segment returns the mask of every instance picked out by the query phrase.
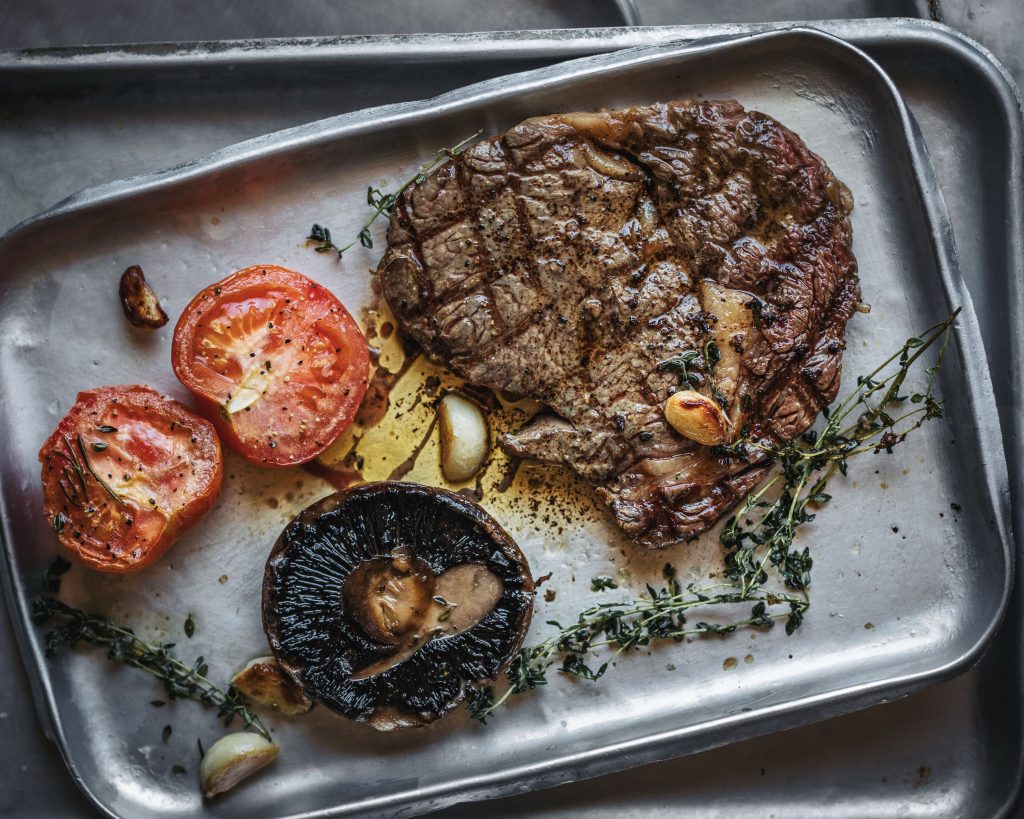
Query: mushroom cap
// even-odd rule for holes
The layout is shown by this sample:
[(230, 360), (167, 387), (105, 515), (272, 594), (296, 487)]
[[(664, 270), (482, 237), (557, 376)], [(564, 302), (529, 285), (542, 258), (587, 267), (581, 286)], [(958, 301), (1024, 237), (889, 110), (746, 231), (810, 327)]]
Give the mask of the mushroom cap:
[[(302, 511), (281, 533), (266, 564), (263, 591), (263, 623), (272, 652), (282, 667), (311, 697), (349, 719), (369, 722), (380, 730), (425, 725), (442, 717), (464, 699), (466, 684), (496, 679), (507, 667), (522, 644), (532, 613), (534, 586), (528, 564), (515, 542), (494, 519), (468, 499), (443, 489), (398, 482), (376, 482), (336, 492)], [(379, 672), (365, 677), (358, 671), (386, 663), (395, 653), (394, 641), (386, 640), (346, 603), (345, 585), (349, 577), (375, 576), (366, 570), (368, 562), (396, 557), (438, 576), (458, 565), (480, 564), (501, 581), (501, 593), (492, 609), (461, 633), (430, 638), (407, 657)]]

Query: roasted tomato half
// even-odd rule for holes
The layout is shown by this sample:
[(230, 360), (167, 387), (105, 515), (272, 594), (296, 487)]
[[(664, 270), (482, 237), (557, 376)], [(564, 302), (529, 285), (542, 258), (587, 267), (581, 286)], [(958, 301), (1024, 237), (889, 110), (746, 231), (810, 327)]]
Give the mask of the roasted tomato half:
[(278, 266), (248, 267), (201, 291), (185, 309), (175, 328), (172, 354), (174, 371), (183, 384), (197, 396), (201, 410), (215, 423), (225, 442), (251, 462), (268, 466), (288, 466), (309, 461), (329, 446), (350, 423), (366, 391), (369, 366), (368, 348), (363, 334), (339, 300), (328, 290), (301, 274)]
[(143, 385), (107, 387), (83, 392), (40, 450), (45, 513), (63, 545), (94, 569), (118, 573), (135, 571), (157, 560), (178, 537), (211, 509), (222, 486), (223, 470), (220, 442), (212, 425), (176, 401)]

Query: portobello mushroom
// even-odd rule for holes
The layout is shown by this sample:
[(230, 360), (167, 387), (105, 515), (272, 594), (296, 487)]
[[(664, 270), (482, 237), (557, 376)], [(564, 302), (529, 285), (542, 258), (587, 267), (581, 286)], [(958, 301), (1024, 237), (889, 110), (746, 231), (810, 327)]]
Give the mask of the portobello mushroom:
[(335, 493), (302, 511), (282, 532), (267, 561), (263, 590), (263, 621), (270, 647), (281, 667), (313, 699), (344, 716), (384, 730), (427, 725), (448, 713), (464, 698), (467, 684), (497, 679), (520, 648), (531, 618), (534, 586), (528, 565), (517, 545), (493, 518), (462, 496), (441, 489), (406, 483), (379, 481)]

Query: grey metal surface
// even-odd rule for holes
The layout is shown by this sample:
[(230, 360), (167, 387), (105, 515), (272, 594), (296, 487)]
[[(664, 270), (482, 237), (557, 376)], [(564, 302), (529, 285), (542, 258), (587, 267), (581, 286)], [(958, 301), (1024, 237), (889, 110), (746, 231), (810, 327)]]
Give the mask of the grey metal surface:
[(930, 15), (929, 0), (761, 0), (754, 2), (747, 0), (716, 0), (712, 2), (681, 2), (677, 0), (637, 0), (638, 11), (643, 25), (683, 25), (728, 23), (767, 23), (799, 20), (914, 17), (928, 19)]
[[(918, 165), (911, 142), (907, 156), (898, 148), (901, 137), (897, 130), (881, 125), (874, 131), (874, 118), (880, 109), (899, 118), (900, 110), (896, 100), (887, 96), (887, 87), (880, 85), (873, 88), (872, 83), (878, 83), (881, 77), (871, 72), (858, 76), (855, 62), (844, 63), (837, 55), (849, 54), (840, 48), (833, 56), (839, 62), (829, 67), (838, 74), (821, 73), (821, 66), (816, 66), (812, 58), (815, 54), (814, 39), (801, 40), (803, 60), (794, 72), (792, 51), (779, 63), (780, 55), (775, 55), (776, 62), (762, 66), (758, 79), (747, 79), (746, 72), (728, 68), (727, 60), (716, 61), (713, 54), (702, 56), (702, 62), (687, 65), (686, 83), (694, 83), (692, 86), (682, 86), (679, 80), (663, 77), (668, 65), (656, 61), (662, 58), (650, 55), (638, 66), (620, 67), (619, 72), (628, 72), (633, 81), (643, 81), (645, 89), (657, 89), (659, 81), (668, 82), (673, 90), (665, 90), (661, 96), (672, 96), (698, 89), (712, 93), (736, 93), (738, 97), (778, 115), (807, 137), (811, 146), (829, 156), (828, 143), (843, 134), (849, 139), (864, 139), (868, 150), (862, 151), (860, 159), (849, 156), (829, 160), (840, 175), (848, 180), (861, 179), (864, 199), (860, 202), (862, 216), (855, 220), (870, 237), (888, 236), (890, 241), (865, 244), (863, 238), (858, 253), (866, 270), (872, 270), (878, 296), (876, 307), (891, 323), (875, 327), (870, 336), (877, 355), (876, 343), (883, 340), (891, 345), (895, 339), (906, 335), (915, 327), (912, 321), (908, 326), (906, 314), (910, 305), (904, 303), (905, 294), (880, 285), (905, 275), (915, 277), (904, 281), (915, 282), (918, 289), (935, 274), (935, 262), (945, 278), (947, 286), (956, 290), (957, 285), (948, 265), (949, 248), (944, 246), (942, 225), (937, 221), (930, 225), (918, 223), (914, 202), (923, 195), (907, 172), (912, 165)], [(696, 644), (687, 650), (691, 678), (705, 683), (700, 702), (692, 702), (692, 714), (705, 709), (707, 724), (691, 726), (667, 738), (676, 742), (672, 751), (705, 747), (707, 744), (726, 740), (726, 730), (730, 731), (729, 739), (751, 731), (750, 720), (761, 716), (766, 718), (756, 730), (781, 726), (784, 719), (790, 722), (801, 717), (791, 711), (791, 701), (787, 703), (795, 690), (808, 699), (807, 705), (817, 692), (819, 695), (828, 690), (833, 702), (822, 708), (820, 702), (816, 711), (819, 716), (837, 712), (844, 707), (838, 699), (852, 698), (864, 704), (876, 698), (879, 680), (876, 678), (892, 672), (893, 654), (886, 661), (873, 667), (873, 673), (858, 680), (855, 664), (839, 683), (835, 677), (816, 675), (816, 671), (834, 672), (841, 660), (838, 653), (829, 653), (844, 641), (843, 658), (855, 657), (858, 644), (881, 655), (891, 648), (899, 653), (900, 670), (904, 679), (898, 681), (893, 689), (899, 693), (920, 682), (919, 677), (936, 673), (949, 673), (983, 635), (998, 607), (978, 612), (977, 608), (956, 606), (963, 601), (957, 586), (967, 578), (955, 571), (952, 580), (946, 570), (949, 565), (974, 576), (974, 582), (992, 589), (993, 578), (1000, 577), (998, 556), (977, 534), (984, 529), (984, 514), (972, 528), (976, 532), (970, 559), (966, 547), (957, 549), (957, 528), (934, 525), (937, 508), (930, 508), (928, 503), (946, 503), (950, 497), (940, 498), (925, 494), (916, 511), (917, 515), (903, 511), (903, 519), (914, 517), (908, 530), (915, 532), (910, 544), (904, 544), (904, 556), (946, 541), (944, 557), (948, 565), (932, 576), (933, 589), (949, 588), (946, 600), (936, 600), (931, 597), (908, 600), (908, 606), (901, 608), (891, 585), (881, 593), (867, 584), (878, 583), (884, 587), (896, 574), (890, 569), (871, 576), (872, 569), (865, 566), (863, 573), (870, 578), (859, 588), (857, 583), (831, 583), (827, 575), (824, 583), (818, 583), (818, 595), (832, 591), (830, 598), (841, 609), (855, 606), (859, 614), (871, 617), (873, 600), (878, 615), (891, 615), (901, 610), (904, 623), (883, 636), (880, 642), (872, 638), (865, 640), (859, 624), (842, 623), (842, 617), (826, 620), (824, 628), (826, 646), (816, 645), (814, 642), (787, 646), (788, 650), (805, 651), (807, 663), (790, 664), (780, 678), (778, 661), (781, 657), (774, 658), (776, 664), (774, 675), (772, 649), (759, 644), (759, 650), (766, 653), (764, 678), (759, 673), (750, 674), (747, 684), (756, 689), (771, 681), (786, 678), (791, 687), (795, 679), (797, 688), (790, 688), (789, 694), (783, 693), (778, 697), (769, 692), (748, 716), (735, 704), (736, 714), (730, 720), (713, 719), (729, 710), (730, 695), (737, 693), (736, 685), (718, 679), (701, 677), (702, 671), (707, 671), (708, 656), (702, 656), (705, 643)], [(9, 269), (33, 270), (56, 285), (59, 281), (62, 288), (73, 287), (77, 276), (84, 285), (103, 265), (120, 263), (125, 242), (131, 245), (132, 253), (149, 253), (166, 265), (171, 257), (189, 259), (189, 252), (197, 252), (195, 244), (216, 244), (228, 256), (228, 267), (232, 266), (237, 253), (250, 253), (262, 247), (264, 255), (283, 260), (279, 246), (275, 252), (273, 243), (268, 244), (265, 227), (262, 232), (254, 232), (249, 241), (240, 247), (232, 241), (230, 229), (226, 235), (224, 229), (211, 230), (201, 220), (194, 224), (190, 218), (163, 230), (158, 248), (147, 242), (144, 217), (151, 205), (161, 209), (160, 213), (177, 212), (171, 201), (156, 202), (161, 197), (156, 185), (149, 188), (153, 194), (137, 197), (130, 217), (121, 213), (122, 218), (143, 221), (133, 223), (110, 223), (108, 230), (116, 226), (114, 233), (119, 241), (112, 245), (96, 244), (94, 227), (87, 231), (88, 237), (67, 224), (69, 216), (55, 216), (47, 226), (45, 243), (34, 247), (31, 255), (24, 255), (12, 261), (9, 256)], [(453, 104), (441, 119), (414, 121), (415, 116), (410, 114), (404, 127), (415, 128), (415, 138), (427, 139), (431, 144), (442, 144), (446, 137), (457, 136), (456, 130), (467, 126), (467, 116), (479, 120), (485, 110), (491, 117), (490, 127), (505, 125), (530, 111), (519, 110), (518, 95), (506, 88), (501, 91), (492, 89), (490, 102), (501, 102), (504, 94), (504, 106), (487, 106), (469, 112), (456, 110)], [(289, 178), (288, 162), (276, 162), (256, 154), (247, 156), (248, 174), (234, 177), (234, 181), (244, 179), (246, 186), (255, 185), (257, 191), (273, 190), (273, 196), (260, 197), (260, 208), (271, 208), (278, 217), (302, 215), (297, 221), (309, 221), (316, 216), (305, 212), (306, 203), (295, 212), (290, 204), (298, 191), (292, 170)], [(402, 139), (401, 124), (396, 122), (396, 130), (378, 132), (373, 155), (363, 156), (360, 164), (342, 174), (338, 169), (343, 155), (347, 161), (356, 161), (353, 157), (361, 148), (350, 140), (344, 154), (334, 154), (334, 171), (317, 176), (315, 187), (308, 185), (308, 176), (302, 179), (310, 194), (329, 191), (329, 182), (344, 190), (345, 177), (351, 177), (357, 168), (365, 169), (372, 175), (387, 174), (388, 164), (403, 156), (400, 151), (408, 145), (412, 131), (405, 132)], [(633, 92), (620, 92), (618, 97), (609, 97), (608, 83), (596, 81), (595, 77), (578, 72), (574, 81), (552, 89), (547, 86), (519, 86), (514, 90), (531, 92), (531, 104), (543, 101), (544, 94), (558, 94), (559, 103), (576, 107), (592, 107), (594, 104), (617, 104), (636, 98)], [(561, 760), (569, 775), (587, 775), (608, 768), (611, 765), (633, 764), (668, 751), (662, 747), (659, 751), (638, 750), (626, 742), (616, 760), (587, 758), (587, 719), (580, 726), (579, 742), (573, 746), (575, 754)], [(931, 468), (930, 482), (957, 494), (965, 491), (959, 476), (951, 480), (953, 458), (964, 461), (964, 453), (954, 454), (936, 439), (915, 454), (923, 458), (922, 467), (927, 472)], [(260, 225), (267, 225), (267, 211), (248, 207), (246, 197), (241, 200), (232, 194), (230, 184), (222, 189), (223, 184), (231, 182), (237, 168), (229, 173), (233, 160), (221, 156), (222, 178), (214, 187), (221, 198), (216, 204), (236, 207), (240, 223), (234, 229), (237, 238), (239, 228), (244, 232), (247, 218), (256, 220)], [(328, 151), (341, 145), (344, 120), (336, 123), (338, 140), (326, 139), (316, 126), (287, 136), (290, 153), (284, 155), (289, 161), (308, 161), (295, 140), (306, 139), (309, 144), (315, 143), (318, 151)], [(955, 391), (951, 396), (954, 415), (962, 420), (975, 416), (984, 428), (982, 438), (991, 439), (997, 432), (993, 422), (995, 415), (963, 404), (964, 395)], [(980, 348), (972, 349), (975, 356), (968, 370), (957, 380), (970, 386), (968, 391), (972, 399), (988, 406), (992, 400), (984, 398), (983, 365), (979, 367)], [(99, 596), (127, 601), (149, 598), (153, 590), (142, 581), (133, 589), (130, 583), (117, 583), (117, 595), (112, 594), (112, 587), (104, 583)], [(611, 734), (621, 744), (633, 730), (633, 739), (644, 739), (644, 714), (633, 714), (627, 725), (612, 719)], [(15, 351), (5, 358), (4, 377), (7, 378), (30, 362), (34, 368), (40, 364), (37, 353)], [(882, 530), (889, 528), (884, 523), (876, 533), (862, 527), (855, 551), (870, 551), (882, 540)], [(509, 716), (507, 733), (494, 735), (494, 743), (513, 749), (516, 742), (522, 739), (515, 724), (520, 715)], [(19, 293), (15, 283), (5, 299), (13, 315), (20, 315), (18, 307), (26, 307), (35, 297), (29, 291)], [(687, 688), (675, 690), (676, 697), (670, 704), (667, 700), (661, 702), (662, 711), (647, 714), (651, 726), (679, 707)], [(866, 497), (890, 514), (891, 495), (863, 488), (857, 500), (862, 503)], [(186, 568), (177, 570), (198, 583), (203, 576), (202, 556), (193, 553)], [(147, 360), (151, 351), (134, 350), (128, 368), (141, 372), (152, 370), (152, 362)], [(339, 763), (345, 763), (348, 776), (357, 775), (348, 782), (366, 781), (367, 772), (353, 771), (363, 758), (346, 758), (339, 752)], [(961, 619), (978, 615), (973, 631), (969, 625), (959, 643), (949, 640), (949, 630), (964, 624)], [(80, 260), (67, 270), (66, 251), (55, 252), (54, 247), (68, 248), (72, 244), (84, 251), (85, 261)], [(532, 782), (546, 782), (552, 772), (552, 757), (543, 755), (533, 760), (549, 769), (542, 773), (533, 772)], [(199, 284), (182, 281), (171, 288), (171, 300), (187, 296)], [(913, 306), (914, 320), (925, 320), (924, 312), (934, 316), (938, 305), (928, 307), (920, 302)], [(470, 793), (491, 794), (495, 792), (492, 783), (477, 781), (470, 784)], [(70, 737), (90, 744), (91, 750), (109, 751), (108, 745), (95, 739), (95, 732), (84, 738)], [(59, 397), (50, 385), (33, 397), (52, 407), (52, 399)], [(76, 664), (80, 692), (82, 680), (94, 681), (92, 669)], [(120, 213), (115, 201), (118, 193), (117, 185), (106, 190), (106, 195), (112, 196), (108, 217)], [(969, 446), (969, 428), (956, 431), (957, 447)], [(927, 250), (930, 236), (938, 240), (939, 259), (930, 259)], [(216, 528), (206, 534), (215, 541), (229, 537), (231, 523), (229, 518), (224, 521), (229, 529), (218, 534)], [(554, 704), (552, 710), (546, 712), (550, 719), (558, 715), (574, 718), (573, 708), (561, 714), (561, 704)], [(208, 197), (213, 191), (198, 176), (191, 183)], [(416, 759), (418, 774), (429, 772), (430, 757)], [(345, 284), (338, 288), (344, 299), (358, 301), (358, 292), (346, 293)], [(273, 154), (274, 140), (260, 144), (260, 152)], [(18, 241), (31, 242), (33, 231), (38, 234), (39, 226), (23, 233)], [(31, 527), (28, 517), (16, 512), (15, 520), (21, 526)], [(998, 469), (998, 452), (988, 452), (989, 466)], [(968, 300), (964, 290), (950, 295), (955, 302), (964, 303)], [(80, 367), (75, 372), (67, 373), (72, 384), (76, 379), (95, 377), (81, 374)], [(519, 748), (519, 758), (531, 759), (529, 743)], [(266, 807), (269, 795), (256, 788), (248, 792), (254, 797), (261, 796)], [(54, 242), (55, 235), (65, 229), (70, 231), (70, 243), (66, 235), (63, 241)], [(103, 702), (90, 701), (88, 711), (103, 710)], [(428, 788), (421, 786), (415, 799), (429, 798)], [(646, 677), (631, 680), (631, 688), (642, 688)], [(887, 234), (882, 224), (890, 226), (900, 221), (900, 229)], [(967, 313), (965, 342), (970, 342), (971, 322)], [(483, 778), (494, 768), (486, 760), (480, 774)], [(982, 513), (983, 504), (965, 504), (965, 508)], [(929, 572), (919, 568), (915, 576), (928, 581)], [(185, 194), (169, 186), (166, 195), (171, 197)], [(520, 721), (519, 731), (528, 730), (530, 714), (526, 715), (526, 722)], [(416, 152), (404, 157), (406, 164), (415, 164)], [(30, 332), (22, 346), (31, 351), (32, 341)], [(885, 561), (883, 553), (875, 556), (872, 567)], [(769, 53), (754, 52), (755, 59), (769, 59)], [(29, 562), (38, 562), (38, 555), (21, 555)], [(164, 588), (164, 596), (173, 602), (173, 590)], [(247, 803), (236, 798), (237, 809), (245, 810)], [(186, 178), (195, 171), (183, 170), (176, 177)], [(851, 353), (853, 361), (866, 355), (862, 351)], [(358, 122), (347, 123), (354, 133), (359, 130)], [(324, 726), (323, 730), (338, 733), (335, 725)], [(449, 733), (443, 739), (445, 741), (460, 742)], [(618, 56), (598, 62), (618, 63)], [(209, 198), (190, 201), (198, 207)], [(579, 604), (567, 594), (569, 607)], [(355, 795), (355, 785), (349, 784), (349, 796)], [(424, 133), (433, 123), (437, 128), (428, 135)], [(554, 77), (564, 74), (565, 68), (551, 73)], [(940, 215), (933, 210), (929, 218), (939, 220)], [(84, 592), (86, 596), (97, 593), (96, 587)], [(906, 198), (904, 204), (898, 204), (901, 191)], [(316, 162), (323, 163), (325, 157), (319, 152)], [(129, 744), (144, 740), (133, 735)], [(971, 343), (965, 343), (966, 352), (971, 355)], [(848, 688), (840, 693), (835, 690), (835, 685)], [(613, 699), (619, 695), (614, 690), (606, 698)], [(998, 522), (1000, 512), (997, 500), (995, 515)], [(924, 201), (930, 201), (926, 183)], [(865, 273), (865, 288), (872, 279)], [(548, 107), (556, 104), (553, 97), (547, 102)], [(380, 153), (388, 158), (381, 166)], [(765, 40), (761, 47), (779, 40)], [(580, 66), (572, 66), (573, 71), (583, 72)], [(73, 748), (72, 757), (82, 760)], [(835, 567), (842, 567), (846, 561), (840, 560)], [(81, 327), (80, 332), (88, 333), (88, 327)], [(629, 692), (626, 702), (637, 692)], [(677, 744), (680, 739), (689, 740), (682, 745)], [(448, 757), (443, 747), (438, 753)], [(199, 283), (206, 282), (210, 276), (200, 279)], [(780, 88), (770, 82), (774, 77)], [(254, 211), (248, 218), (246, 208)], [(725, 698), (715, 701), (717, 693)], [(18, 298), (30, 300), (19, 304)], [(828, 566), (828, 556), (821, 562)], [(236, 663), (246, 656), (232, 659)], [(915, 627), (923, 630), (914, 635)], [(118, 795), (123, 802), (126, 793)], [(971, 485), (979, 486), (977, 478)], [(827, 687), (831, 678), (833, 689)], [(356, 187), (364, 188), (361, 180)], [(129, 799), (124, 805), (135, 804)], [(82, 719), (81, 711), (74, 715)], [(902, 268), (910, 274), (899, 273)], [(272, 182), (269, 188), (260, 187)], [(997, 495), (1001, 487), (994, 487)], [(26, 329), (15, 323), (19, 330)], [(658, 691), (665, 694), (664, 686)], [(58, 687), (67, 680), (57, 682)], [(388, 157), (389, 150), (396, 152)]]
[[(998, 813), (1016, 793), (1020, 754), (1020, 597), (1016, 596), (1005, 626), (981, 666), (952, 682), (888, 705), (715, 751), (551, 791), (488, 803), (487, 814), (555, 816), (802, 815), (857, 816), (888, 815), (980, 816)], [(213, 83), (176, 68), (173, 55), (159, 72), (134, 69), (89, 82), (90, 106), (73, 106), (78, 87), (69, 79), (35, 96), (41, 107), (23, 106), (7, 73), (0, 164), (6, 174), (17, 171), (23, 187), (19, 197), (3, 197), (3, 227), (87, 184), (184, 160), (238, 139), (366, 104), (350, 83), (353, 62), (340, 50), (268, 85), (240, 54), (232, 72), (216, 71)], [(978, 302), (993, 372), (1008, 373), (1013, 363), (1005, 304), (1020, 304), (1007, 288), (1020, 279), (1020, 237), (1005, 232), (1006, 223), (1020, 224), (1020, 190), (1008, 187), (1008, 169), (1020, 164), (1020, 130), (1013, 102), (999, 74), (973, 46), (946, 32), (899, 23), (827, 24), (828, 28), (868, 49), (895, 78), (925, 132), (955, 226), (963, 269)], [(5, 778), (0, 793), (0, 816), (78, 816), (89, 810), (62, 771), (54, 748), (40, 738), (28, 702), (25, 678), (17, 662), (9, 664), (0, 697), (0, 725), (5, 730)], [(491, 49), (486, 41), (453, 49), (439, 47), (414, 75), (383, 60), (365, 74), (377, 77), (369, 92), (427, 95), (454, 86), (473, 71), (472, 78), (558, 59), (566, 43), (529, 35), (497, 61), (475, 65)], [(680, 31), (637, 32), (635, 37), (591, 37), (577, 53), (678, 35), (707, 36), (718, 29), (705, 27)], [(995, 384), (1001, 410), (1013, 406), (1007, 378)], [(133, 150), (108, 148), (128, 128), (133, 131)], [(445, 816), (475, 816), (485, 808), (450, 809)], [(146, 104), (156, 86), (165, 90), (164, 105)], [(1013, 22), (1003, 17), (1000, 37), (1009, 38)], [(4, 657), (11, 657), (10, 635), (4, 631)], [(83, 128), (65, 127), (77, 119)]]
[[(907, 2), (900, 0), (765, 0), (758, 2), (739, 0), (636, 0), (643, 25), (660, 26), (706, 23), (743, 23), (830, 18), (837, 19), (867, 16), (890, 17), (908, 16), (929, 19), (933, 10), (929, 1)], [(1024, 7), (1019, 0), (941, 0), (936, 4), (939, 8), (942, 22), (974, 39), (992, 51), (1007, 68), (1019, 86), (1024, 82), (1024, 50), (1020, 46), (1024, 31)]]
[[(484, 2), (467, 9), (465, 0), (430, 0), (426, 2), (367, 2), (363, 0), (284, 0), (274, 3), (255, 3), (246, 1), (214, 2), (207, 0), (146, 0), (144, 6), (126, 4), (123, 0), (89, 0), (87, 24), (66, 0), (33, 0), (19, 3), (8, 0), (0, 5), (0, 48), (14, 48), (144, 42), (161, 42), (306, 36), (340, 34), (493, 31), (626, 25), (641, 23), (633, 0), (518, 0), (514, 2)], [(901, 13), (915, 4), (900, 0)]]
[(123, 0), (90, 0), (87, 19), (64, 0), (10, 0), (0, 6), (0, 48), (46, 47), (110, 43), (159, 42), (390, 33), (486, 31), (650, 24), (674, 24), (766, 22), (831, 17), (837, 19), (869, 17), (929, 17), (929, 0), (729, 0), (705, 2), (666, 0), (522, 0), (514, 3), (477, 3), (468, 8), (465, 0), (442, 0), (368, 3), (363, 0), (282, 0), (272, 3), (243, 0), (147, 0), (144, 8), (127, 13)]

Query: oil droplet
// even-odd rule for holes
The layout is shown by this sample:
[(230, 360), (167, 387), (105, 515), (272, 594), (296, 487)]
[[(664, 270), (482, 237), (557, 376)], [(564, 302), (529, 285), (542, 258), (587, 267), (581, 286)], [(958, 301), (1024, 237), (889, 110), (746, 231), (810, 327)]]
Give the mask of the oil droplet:
[(218, 579), (219, 584), (225, 584), (228, 580), (228, 575), (224, 574), (225, 575), (221, 575)]
[(873, 623), (869, 622), (868, 622), (864, 624), (864, 629), (869, 630), (873, 630), (875, 627)]
[(744, 662), (747, 664), (751, 664), (754, 660), (754, 658), (752, 654), (747, 654), (744, 658)]
[(722, 669), (727, 671), (735, 668), (738, 664), (737, 658), (733, 657), (727, 657), (723, 663)]

